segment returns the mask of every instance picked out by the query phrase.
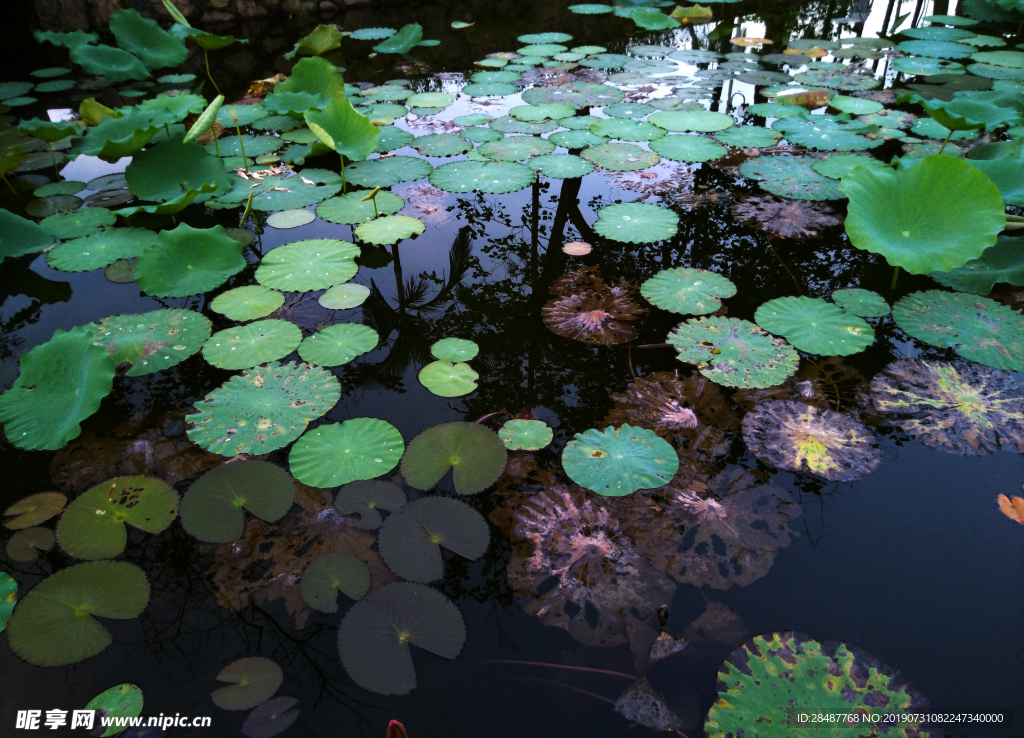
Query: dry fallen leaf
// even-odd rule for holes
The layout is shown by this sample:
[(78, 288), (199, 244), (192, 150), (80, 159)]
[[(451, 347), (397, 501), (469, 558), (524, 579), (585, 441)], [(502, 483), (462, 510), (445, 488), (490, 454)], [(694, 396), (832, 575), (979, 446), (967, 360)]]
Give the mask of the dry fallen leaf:
[(270, 190), (268, 191), (286, 192), (290, 192), (290, 189), (286, 188), (278, 187), (272, 187), (268, 189)]
[(314, 185), (316, 184), (312, 181), (304, 177), (300, 177), (302, 182), (305, 184), (310, 185)]
[(1009, 518), (1019, 523), (1024, 524), (1024, 498), (1014, 496), (1012, 500), (1005, 495), (1001, 494), (997, 498), (1000, 510)]

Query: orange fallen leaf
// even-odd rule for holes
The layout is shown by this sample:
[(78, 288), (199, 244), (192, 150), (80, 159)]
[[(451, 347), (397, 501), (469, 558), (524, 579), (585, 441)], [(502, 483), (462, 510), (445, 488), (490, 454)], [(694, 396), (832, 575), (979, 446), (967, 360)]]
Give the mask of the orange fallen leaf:
[(758, 45), (773, 44), (772, 40), (766, 38), (752, 37), (739, 37), (731, 39), (731, 43), (737, 45), (746, 47)]
[(817, 59), (825, 56), (829, 53), (825, 49), (814, 47), (803, 52), (806, 57)]
[(1014, 496), (1012, 500), (1005, 495), (1001, 494), (997, 497), (999, 508), (1006, 516), (1019, 523), (1024, 524), (1024, 498)]
[(781, 52), (785, 55), (803, 55), (805, 50), (796, 48), (788, 48)]
[(797, 92), (777, 95), (773, 101), (777, 103), (795, 105), (803, 107), (807, 109), (812, 110), (825, 106), (831, 99), (832, 93), (826, 90), (807, 90)]

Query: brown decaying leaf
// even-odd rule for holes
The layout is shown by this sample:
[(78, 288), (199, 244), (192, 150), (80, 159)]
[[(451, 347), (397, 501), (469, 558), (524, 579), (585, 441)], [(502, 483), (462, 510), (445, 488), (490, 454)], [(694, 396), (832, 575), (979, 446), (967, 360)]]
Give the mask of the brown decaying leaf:
[(635, 286), (623, 279), (618, 286), (610, 286), (600, 277), (596, 266), (589, 266), (568, 273), (560, 278), (552, 285), (550, 292), (557, 297), (546, 304), (542, 311), (543, 321), (548, 328), (557, 334), (568, 338), (598, 345), (622, 344), (634, 339), (638, 334), (632, 324), (641, 313), (648, 312), (631, 298)]
[(649, 170), (617, 172), (600, 170), (600, 173), (616, 186), (641, 194), (646, 199), (660, 196), (692, 188), (696, 171), (685, 164), (666, 165), (664, 162), (658, 165), (656, 171)]
[(1024, 525), (1024, 498), (1015, 496), (1011, 499), (1001, 493), (997, 498), (999, 508), (1008, 518)]
[(274, 90), (276, 84), (285, 80), (286, 76), (280, 73), (265, 79), (252, 81), (246, 96), (251, 97), (263, 98)]
[(840, 221), (827, 206), (802, 200), (787, 200), (772, 197), (750, 198), (734, 203), (733, 213), (736, 218), (748, 225), (785, 237), (818, 237), (820, 229), (841, 225)]
[[(788, 104), (800, 106), (810, 110), (816, 109), (828, 104), (834, 94), (826, 90), (816, 89), (779, 95), (774, 98), (772, 101), (780, 104)], [(804, 51), (804, 55), (811, 56), (815, 49)]]
[(680, 730), (683, 726), (681, 720), (665, 703), (662, 697), (651, 687), (646, 678), (641, 677), (638, 681), (631, 685), (616, 701), (613, 709), (632, 723), (639, 724), (659, 732), (674, 732)]
[(844, 363), (843, 357), (825, 357), (817, 361), (805, 360), (798, 372), (780, 385), (764, 389), (742, 389), (735, 392), (732, 399), (742, 410), (749, 411), (759, 404), (775, 400), (793, 400), (812, 405), (820, 409), (832, 409), (838, 411), (853, 405), (866, 380), (859, 370)]

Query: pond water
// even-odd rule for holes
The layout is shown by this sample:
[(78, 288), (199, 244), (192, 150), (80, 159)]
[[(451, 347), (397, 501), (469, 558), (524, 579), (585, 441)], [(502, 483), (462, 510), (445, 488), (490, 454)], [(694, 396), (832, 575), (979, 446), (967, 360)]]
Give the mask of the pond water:
[[(1, 570), (17, 581), (17, 602), (0, 650), (0, 735), (18, 735), (19, 710), (77, 710), (114, 685), (136, 684), (145, 698), (140, 715), (210, 716), (213, 727), (129, 728), (122, 736), (272, 735), (299, 710), (284, 736), (380, 735), (397, 719), (412, 737), (637, 735), (661, 726), (683, 735), (816, 736), (793, 715), (862, 704), (883, 711), (1001, 716), (997, 725), (931, 724), (922, 735), (1024, 736), (1024, 529), (996, 504), (1024, 483), (1024, 321), (1021, 258), (1004, 218), (1024, 206), (1018, 12), (978, 1), (959, 10), (912, 3), (714, 4), (712, 22), (681, 24), (656, 9), (523, 5), (372, 8), (333, 19), (349, 36), (297, 71), (281, 55), (318, 25), (315, 17), (280, 17), (212, 31), (252, 39), (208, 53), (225, 133), (203, 150), (180, 139), (215, 96), (200, 47), (188, 39), (186, 60), (115, 81), (110, 59), (30, 38), (28, 19), (8, 33), (2, 140), (4, 174), (0, 247), (0, 420), (4, 421), (2, 509), (42, 491), (67, 495), (30, 523), (8, 519)], [(52, 154), (20, 121), (76, 121), (87, 97), (113, 109), (136, 105), (166, 112), (120, 134), (57, 137)], [(281, 686), (257, 698), (242, 690), (211, 700), (225, 665), (256, 656), (280, 666)], [(771, 633), (801, 653), (794, 677), (746, 681), (746, 670), (786, 668)], [(340, 123), (330, 94), (337, 67), (364, 121)], [(48, 579), (105, 560), (126, 563), (107, 582)], [(175, 53), (181, 32), (134, 46), (130, 27), (115, 42), (138, 55)], [(387, 53), (417, 23), (440, 44)], [(270, 697), (294, 697), (270, 719), (249, 712)], [(942, 157), (944, 106), (961, 116)], [(614, 705), (642, 674), (651, 694)], [(221, 183), (182, 206), (185, 184)], [(345, 172), (324, 137), (342, 130)], [(822, 688), (827, 662), (854, 671)], [(713, 708), (721, 667), (734, 692)], [(274, 92), (249, 83), (292, 73)], [(864, 696), (860, 669), (882, 667)], [(32, 194), (57, 179), (86, 184)], [(369, 119), (382, 131), (361, 149)], [(88, 629), (92, 611), (112, 639)], [(261, 661), (255, 680), (276, 680)]]

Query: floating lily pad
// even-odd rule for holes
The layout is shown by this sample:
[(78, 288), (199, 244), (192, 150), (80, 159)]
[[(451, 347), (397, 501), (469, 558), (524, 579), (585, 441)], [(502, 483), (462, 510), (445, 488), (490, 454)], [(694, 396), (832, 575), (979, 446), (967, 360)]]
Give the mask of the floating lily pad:
[(284, 296), (281, 292), (259, 285), (247, 285), (226, 291), (215, 298), (209, 306), (213, 311), (219, 313), (232, 320), (242, 322), (265, 317), (281, 307), (284, 302)]
[(558, 128), (558, 123), (551, 121), (546, 121), (535, 123), (520, 121), (509, 116), (504, 116), (493, 120), (488, 124), (490, 128), (501, 133), (512, 134), (539, 135), (552, 132)]
[(695, 135), (670, 135), (658, 140), (652, 141), (650, 145), (651, 149), (666, 159), (684, 162), (703, 162), (722, 158), (728, 153), (728, 149), (703, 136)]
[(609, 239), (630, 243), (652, 243), (670, 238), (676, 235), (678, 228), (678, 215), (667, 208), (655, 205), (640, 203), (624, 203), (605, 207), (600, 210), (598, 220), (593, 227), (596, 232)]
[(742, 320), (730, 318), (700, 318), (686, 321), (669, 334), (668, 340), (679, 352), (678, 359), (685, 363), (696, 364), (702, 375), (721, 385), (746, 388), (776, 386), (797, 371), (799, 360), (798, 354), (784, 340), (771, 337), (755, 324)]
[(354, 418), (341, 423), (328, 423), (308, 431), (293, 446), (289, 455), (289, 466), (295, 477), (304, 483), (315, 487), (332, 488), (357, 480), (371, 479), (388, 472), (398, 464), (404, 449), (404, 440), (398, 430), (388, 422), (373, 418)]
[(729, 298), (736, 294), (736, 286), (727, 278), (706, 270), (682, 267), (663, 270), (641, 285), (641, 294), (654, 305), (668, 311), (683, 314), (704, 314), (714, 312), (721, 307), (720, 298)]
[(61, 570), (39, 583), (20, 600), (8, 624), (8, 643), (16, 655), (35, 666), (59, 666), (79, 662), (99, 653), (112, 642), (110, 632), (94, 618), (129, 619), (137, 617), (145, 608), (149, 600), (149, 585), (141, 569), (125, 562), (99, 561), (79, 564)]
[(333, 239), (311, 239), (291, 243), (276, 248), (265, 255), (255, 275), (258, 282), (264, 286), (285, 291), (300, 292), (323, 289), (345, 282), (352, 278), (358, 270), (354, 260), (361, 252), (358, 247), (349, 242)]
[(890, 306), (883, 297), (872, 291), (855, 288), (834, 291), (831, 296), (835, 304), (850, 314), (862, 317), (881, 317), (890, 313)]
[(299, 363), (280, 364), (272, 362), (242, 372), (195, 404), (198, 413), (185, 418), (194, 425), (187, 430), (189, 439), (211, 452), (230, 457), (245, 453), (259, 455), (284, 446), (299, 437), (309, 422), (327, 413), (340, 400), (340, 385), (332, 373), (321, 368)]
[(355, 233), (361, 240), (376, 244), (395, 244), (400, 241), (421, 234), (425, 229), (425, 224), (420, 220), (411, 216), (391, 215), (385, 215), (363, 223), (356, 228)]
[(378, 215), (388, 215), (400, 211), (405, 205), (404, 199), (394, 193), (381, 190), (375, 197), (377, 211), (375, 213), (374, 202), (365, 199), (368, 193), (361, 191), (352, 192), (325, 200), (317, 206), (316, 212), (319, 217), (329, 222), (339, 224), (352, 224), (363, 223), (374, 219)]
[(116, 284), (128, 284), (134, 282), (135, 276), (135, 266), (134, 262), (124, 259), (118, 259), (103, 270), (104, 277), (109, 281)]
[(256, 707), (244, 720), (241, 727), (242, 734), (248, 738), (272, 738), (283, 732), (293, 724), (301, 711), (292, 709), (298, 702), (297, 698), (290, 697), (277, 697), (270, 699)]
[(8, 558), (13, 561), (22, 562), (31, 562), (36, 560), (41, 552), (49, 551), (53, 546), (56, 540), (54, 533), (49, 528), (33, 527), (16, 531), (8, 540), (5, 549)]
[(835, 154), (820, 160), (812, 165), (812, 169), (816, 172), (831, 179), (840, 179), (857, 167), (864, 166), (874, 169), (889, 169), (888, 165), (879, 160), (867, 155), (844, 154)]
[(606, 119), (599, 119), (591, 124), (591, 132), (599, 136), (607, 138), (633, 142), (654, 141), (665, 136), (665, 130), (653, 124), (626, 118), (610, 118)]
[(817, 173), (811, 166), (819, 160), (810, 157), (802, 156), (766, 156), (748, 160), (740, 167), (740, 171), (744, 176), (757, 180), (762, 188), (781, 197), (805, 200), (819, 200), (842, 199), (844, 195), (838, 183)]
[(275, 522), (285, 515), (294, 502), (295, 496), (294, 480), (280, 467), (265, 461), (245, 460), (217, 467), (207, 472), (189, 487), (181, 501), (180, 513), (182, 525), (189, 534), (207, 543), (224, 543), (236, 540), (242, 536), (245, 510), (266, 522)]
[[(142, 712), (144, 704), (144, 699), (142, 691), (136, 684), (125, 683), (110, 688), (93, 697), (86, 705), (86, 710), (96, 710), (100, 716), (114, 721), (118, 718), (137, 718)], [(100, 734), (101, 738), (110, 738), (124, 731), (123, 725), (117, 725), (115, 721), (110, 727)]]
[(479, 348), (477, 344), (472, 341), (451, 337), (435, 342), (431, 347), (431, 354), (437, 359), (447, 360), (452, 362), (469, 361), (476, 357), (479, 352)]
[(621, 496), (630, 494), (638, 489), (650, 489), (660, 487), (669, 482), (678, 470), (679, 462), (678, 456), (672, 446), (649, 430), (625, 424), (618, 428), (611, 427), (601, 431), (593, 429), (577, 434), (566, 446), (562, 454), (562, 464), (566, 473), (577, 484), (606, 496)]
[(788, 342), (801, 351), (829, 356), (844, 356), (862, 351), (874, 342), (874, 330), (863, 320), (820, 298), (801, 296), (776, 298), (761, 305), (755, 313), (755, 320), (762, 328), (786, 338)]
[(139, 315), (124, 315), (108, 317), (93, 327), (95, 343), (105, 349), (117, 365), (127, 361), (132, 365), (126, 376), (140, 376), (164, 370), (179, 363), (200, 350), (211, 331), (210, 321), (200, 313), (191, 310), (165, 309)]
[(401, 511), (408, 500), (400, 486), (387, 482), (372, 480), (362, 480), (348, 483), (338, 491), (335, 500), (335, 509), (346, 515), (356, 513), (361, 517), (353, 525), (362, 530), (373, 530), (381, 527), (382, 521), (378, 508), (389, 511)]
[(234, 370), (247, 368), (282, 358), (296, 349), (302, 340), (301, 330), (298, 326), (288, 321), (276, 319), (265, 319), (219, 331), (209, 338), (203, 348), (203, 356), (212, 365), (223, 369)]
[(220, 688), (211, 693), (212, 700), (219, 708), (227, 710), (246, 710), (257, 706), (273, 696), (283, 681), (283, 671), (273, 660), (259, 657), (251, 657), (238, 660), (224, 668), (216, 677), (217, 681), (228, 682), (233, 685)]
[(755, 126), (734, 126), (716, 134), (716, 139), (720, 142), (732, 146), (746, 148), (761, 148), (771, 146), (777, 142), (781, 135), (771, 130)]
[(476, 390), (479, 376), (469, 365), (463, 362), (454, 363), (445, 359), (441, 359), (428, 364), (421, 369), (418, 376), (419, 380), (431, 393), (443, 397), (459, 397), (470, 393)]
[(370, 295), (370, 289), (360, 284), (349, 283), (333, 286), (318, 298), (319, 305), (332, 310), (353, 308), (362, 304)]
[(397, 33), (396, 29), (380, 27), (367, 28), (359, 29), (350, 33), (348, 37), (354, 40), (381, 40), (389, 38)]
[[(548, 87), (534, 87), (524, 92), (522, 97), (524, 102), (534, 105), (546, 103), (565, 103), (577, 109), (594, 106), (603, 106), (621, 102), (624, 97), (624, 92), (612, 86), (590, 82), (572, 82)], [(619, 65), (630, 62), (631, 58), (620, 55), (613, 55), (620, 58)]]
[(158, 243), (158, 233), (142, 228), (108, 228), (92, 235), (69, 240), (55, 246), (47, 255), (47, 262), (52, 268), (70, 272), (88, 271), (105, 267), (120, 259), (134, 258)]
[(569, 149), (578, 149), (599, 144), (608, 143), (607, 139), (596, 135), (587, 130), (570, 130), (568, 131), (561, 131), (551, 134), (548, 140), (557, 145), (565, 147)]
[(386, 159), (369, 159), (365, 161), (356, 162), (346, 167), (346, 178), (349, 184), (370, 188), (379, 187), (389, 187), (402, 182), (412, 182), (428, 176), (432, 171), (430, 163), (422, 159), (408, 156), (394, 156)]
[(653, 114), (649, 119), (650, 123), (672, 132), (718, 132), (733, 126), (734, 122), (731, 116), (720, 113), (703, 111), (664, 111)]
[(541, 103), (534, 105), (523, 105), (514, 107), (509, 110), (509, 115), (519, 120), (532, 123), (537, 123), (547, 120), (556, 120), (575, 115), (575, 107), (564, 103)]
[(660, 161), (660, 156), (629, 143), (605, 143), (587, 148), (581, 154), (582, 158), (593, 162), (604, 169), (615, 171), (637, 171), (651, 168)]
[(885, 143), (879, 139), (870, 139), (855, 132), (864, 129), (858, 122), (851, 131), (851, 125), (826, 119), (808, 121), (793, 119), (784, 119), (774, 122), (773, 129), (780, 131), (792, 143), (824, 151), (851, 151), (873, 149)]
[(603, 14), (612, 12), (612, 6), (601, 4), (576, 4), (568, 7), (568, 9), (574, 13), (587, 15), (596, 14)]
[(490, 539), (488, 527), (480, 513), (464, 503), (454, 499), (441, 497), (431, 497), (417, 500), (407, 505), (404, 511), (391, 513), (378, 534), (378, 546), (388, 568), (404, 579), (416, 582), (429, 582), (443, 578), (444, 568), (441, 547), (473, 561), (485, 553)]
[(300, 586), (303, 601), (314, 610), (327, 613), (334, 613), (338, 611), (337, 598), (338, 591), (354, 600), (361, 600), (370, 587), (370, 573), (365, 563), (350, 554), (342, 553), (328, 553), (317, 557), (306, 568), (303, 573)]
[(450, 469), (454, 468), (453, 476), (455, 489), (459, 494), (475, 494), (487, 488), (496, 481), (504, 469), (506, 455), (505, 448), (500, 439), (494, 432), (482, 425), (464, 422), (453, 422), (438, 425), (426, 430), (410, 442), (408, 450), (402, 461), (401, 470), (407, 484), (417, 489), (428, 490), (435, 486)]
[(482, 145), (478, 150), (482, 156), (499, 161), (513, 162), (525, 160), (535, 156), (548, 154), (554, 150), (555, 145), (546, 139), (532, 136), (509, 136)]
[(545, 422), (535, 420), (512, 419), (503, 424), (498, 433), (506, 448), (510, 450), (525, 450), (532, 451), (542, 449), (551, 443), (553, 436), (552, 430)]
[(305, 225), (314, 221), (317, 215), (314, 212), (302, 209), (292, 209), (272, 213), (266, 220), (267, 226), (278, 229), (289, 229)]
[(36, 526), (48, 520), (56, 515), (63, 509), (67, 502), (67, 497), (59, 492), (44, 492), (31, 495), (22, 499), (8, 507), (3, 514), (7, 516), (16, 516), (4, 521), (4, 527), (16, 530)]
[(140, 288), (147, 294), (160, 297), (183, 297), (215, 289), (246, 266), (239, 243), (228, 235), (221, 225), (206, 229), (196, 229), (182, 222), (175, 229), (160, 231), (156, 246), (141, 253), (136, 260), (136, 280)]
[(308, 363), (323, 366), (338, 366), (348, 363), (360, 355), (376, 348), (380, 340), (377, 332), (368, 326), (352, 323), (342, 323), (328, 326), (304, 339), (298, 349), (300, 357)]
[(44, 219), (40, 224), (43, 228), (58, 239), (64, 240), (87, 236), (98, 233), (106, 226), (114, 225), (116, 218), (110, 211), (103, 208), (84, 207), (71, 212), (52, 215)]
[(218, 194), (218, 201), (229, 204), (245, 205), (250, 194), (253, 194), (252, 207), (256, 210), (270, 212), (283, 210), (304, 208), (318, 203), (336, 194), (341, 188), (341, 176), (326, 170), (303, 169), (302, 175), (288, 178), (283, 175), (267, 176), (255, 183), (240, 178), (233, 189), (223, 195)]
[(432, 185), (447, 192), (464, 193), (476, 191), (492, 194), (502, 194), (520, 190), (532, 184), (536, 178), (535, 172), (525, 165), (512, 162), (491, 162), (462, 161), (444, 165), (433, 171), (429, 178)]
[[(379, 153), (386, 153), (402, 147), (410, 145), (414, 140), (414, 136), (410, 133), (394, 126), (382, 126), (379, 130), (378, 146), (376, 150)], [(405, 114), (405, 109), (401, 106), (396, 106), (402, 110), (396, 110), (397, 114), (389, 117), (399, 117)]]

